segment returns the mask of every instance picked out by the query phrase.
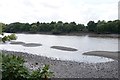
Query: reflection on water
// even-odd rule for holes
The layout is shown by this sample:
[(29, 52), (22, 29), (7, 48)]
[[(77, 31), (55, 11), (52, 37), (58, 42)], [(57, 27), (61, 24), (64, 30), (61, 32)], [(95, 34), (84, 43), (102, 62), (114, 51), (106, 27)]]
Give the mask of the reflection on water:
[[(90, 51), (118, 51), (118, 41), (117, 39), (109, 38), (94, 38), (86, 36), (59, 36), (49, 35), (33, 34), (17, 34), (18, 38), (17, 41), (21, 41), (27, 43), (31, 43), (42, 44), (42, 46), (32, 47), (27, 47), (20, 45), (4, 44), (0, 44), (0, 49), (15, 51), (26, 52), (30, 52), (28, 53), (34, 54), (50, 57), (59, 59), (64, 60), (71, 60), (81, 62), (105, 62), (113, 60), (111, 59), (105, 58), (93, 56), (90, 56), (82, 55), (82, 53)], [(77, 49), (79, 50), (74, 52), (67, 51), (63, 51), (55, 49), (49, 48), (52, 46), (60, 46), (71, 47)]]

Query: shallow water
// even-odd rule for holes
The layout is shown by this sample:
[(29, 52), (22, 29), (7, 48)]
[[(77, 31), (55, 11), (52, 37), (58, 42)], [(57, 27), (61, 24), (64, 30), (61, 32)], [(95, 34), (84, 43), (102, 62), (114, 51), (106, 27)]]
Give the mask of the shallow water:
[[(82, 55), (82, 53), (92, 51), (118, 51), (118, 39), (110, 38), (100, 38), (94, 37), (96, 38), (85, 36), (62, 36), (50, 35), (34, 34), (16, 34), (18, 38), (16, 41), (21, 41), (27, 43), (35, 43), (42, 44), (42, 46), (32, 47), (27, 47), (20, 45), (13, 45), (8, 43), (4, 44), (0, 44), (0, 49), (5, 50), (15, 51), (26, 52), (33, 54), (55, 58), (63, 60), (69, 60), (81, 62), (90, 62), (94, 63), (99, 62), (103, 62), (112, 61), (112, 59), (106, 58), (101, 57), (93, 56)], [(63, 51), (55, 49), (49, 48), (52, 46), (62, 46), (74, 48), (79, 50), (74, 52), (70, 51)], [(6, 35), (8, 34), (7, 32)]]

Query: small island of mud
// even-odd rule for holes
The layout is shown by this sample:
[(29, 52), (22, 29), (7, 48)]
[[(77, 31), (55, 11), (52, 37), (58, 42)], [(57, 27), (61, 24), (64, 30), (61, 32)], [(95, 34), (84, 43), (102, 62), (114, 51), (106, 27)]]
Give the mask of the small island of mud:
[(115, 51), (117, 52), (104, 51), (91, 51), (89, 52), (83, 53), (83, 55), (90, 55), (103, 57), (111, 58), (117, 60), (118, 60), (118, 53), (120, 52)]
[(42, 44), (34, 43), (27, 43), (22, 46), (29, 47), (33, 47), (42, 46)]
[(19, 41), (11, 41), (10, 44), (15, 45), (21, 45), (25, 47), (35, 47), (42, 46), (42, 44), (34, 43), (26, 43)]
[(11, 41), (10, 44), (19, 45), (24, 45), (26, 43), (19, 41)]
[(77, 49), (68, 47), (58, 46), (51, 46), (51, 48), (60, 50), (69, 51), (77, 51)]

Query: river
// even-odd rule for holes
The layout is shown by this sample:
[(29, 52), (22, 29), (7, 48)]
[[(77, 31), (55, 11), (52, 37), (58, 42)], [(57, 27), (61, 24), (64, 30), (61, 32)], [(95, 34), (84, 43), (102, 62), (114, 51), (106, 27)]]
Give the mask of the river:
[[(90, 62), (94, 63), (103, 62), (113, 61), (113, 59), (112, 59), (101, 57), (94, 56), (82, 55), (84, 52), (95, 51), (118, 51), (118, 39), (116, 38), (106, 38), (90, 37), (86, 36), (88, 35), (84, 36), (74, 36), (54, 35), (35, 34), (16, 34), (17, 36), (18, 37), (16, 41), (21, 41), (27, 43), (35, 43), (42, 44), (42, 46), (32, 47), (27, 47), (20, 45), (15, 45), (7, 43), (5, 44), (0, 44), (0, 48), (1, 50), (16, 51), (21, 52), (25, 52), (33, 54), (35, 54), (52, 58), (57, 59), (63, 60), (67, 60), (81, 62)], [(79, 50), (77, 51), (65, 51), (49, 48), (52, 46), (62, 46), (74, 48)], [(7, 32), (6, 35), (8, 34)]]

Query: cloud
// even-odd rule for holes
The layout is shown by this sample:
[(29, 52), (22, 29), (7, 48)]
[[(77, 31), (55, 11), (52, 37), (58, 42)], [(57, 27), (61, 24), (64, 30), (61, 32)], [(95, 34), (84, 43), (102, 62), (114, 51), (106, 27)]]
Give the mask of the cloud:
[(6, 23), (10, 23), (19, 21), (20, 22), (28, 22), (30, 23), (38, 21), (43, 22), (59, 21), (60, 20), (64, 22), (70, 22), (74, 21), (78, 23), (82, 23), (86, 24), (89, 20), (95, 20), (93, 21), (102, 20), (112, 20), (117, 19), (118, 16), (117, 15), (118, 12), (116, 11), (118, 10), (117, 5), (118, 0), (98, 0), (100, 1), (94, 0), (60, 0), (1, 0), (0, 5), (0, 21)]

